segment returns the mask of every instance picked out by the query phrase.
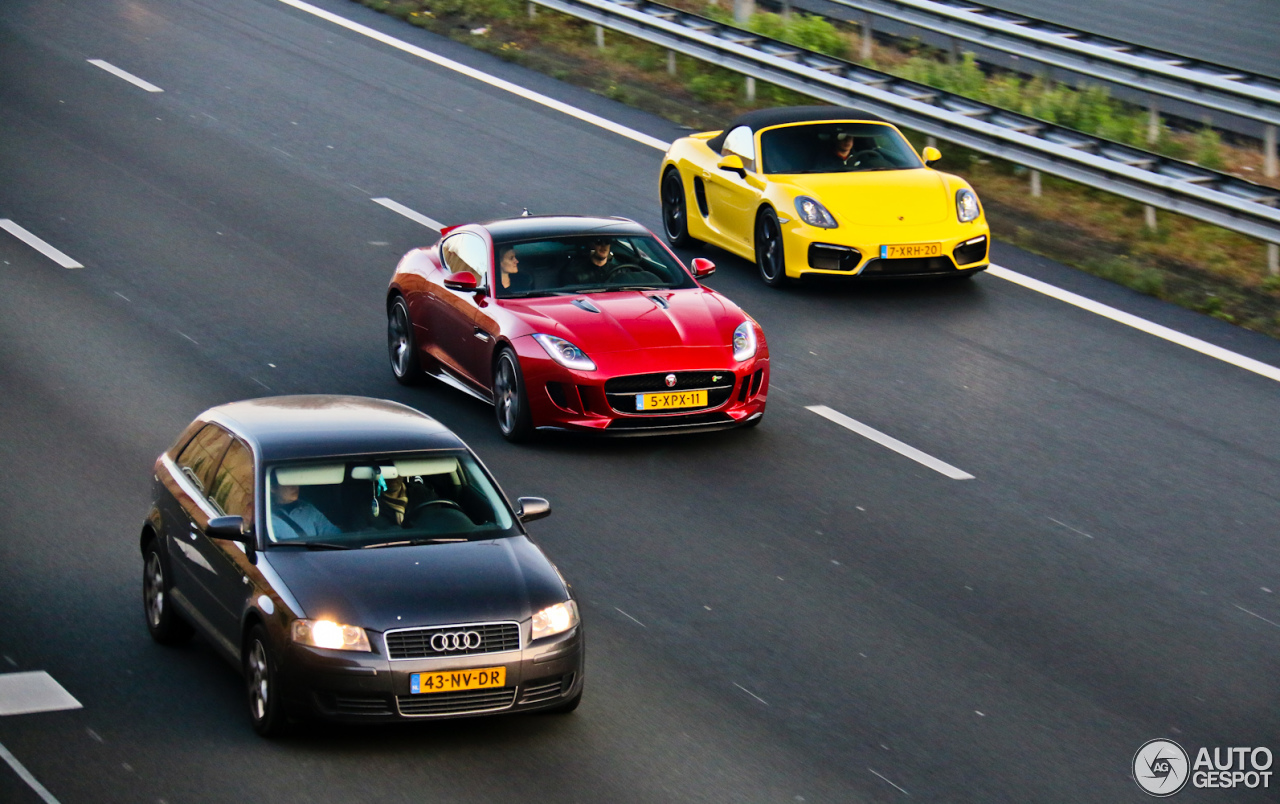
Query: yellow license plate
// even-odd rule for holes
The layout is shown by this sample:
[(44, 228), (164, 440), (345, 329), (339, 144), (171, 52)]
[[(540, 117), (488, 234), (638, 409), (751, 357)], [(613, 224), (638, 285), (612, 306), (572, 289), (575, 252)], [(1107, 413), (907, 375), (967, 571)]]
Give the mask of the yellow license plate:
[(697, 407), (706, 407), (708, 398), (706, 389), (697, 391), (636, 394), (636, 410), (641, 411)]
[(435, 693), (505, 686), (505, 667), (491, 667), (463, 670), (427, 673), (415, 673), (410, 675), (410, 693), (415, 694)]
[(924, 258), (942, 256), (941, 243), (919, 243), (915, 244), (882, 245), (880, 257), (889, 259), (904, 258)]

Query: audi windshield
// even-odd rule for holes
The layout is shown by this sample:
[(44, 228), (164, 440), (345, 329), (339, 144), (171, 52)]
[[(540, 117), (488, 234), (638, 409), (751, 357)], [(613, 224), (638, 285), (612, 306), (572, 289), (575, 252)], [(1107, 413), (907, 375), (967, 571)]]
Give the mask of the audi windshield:
[(485, 472), (471, 456), (464, 452), (430, 453), (363, 456), (315, 461), (272, 464), (266, 468), (268, 546), (313, 549), (359, 549), (480, 540), (517, 534), (514, 515)]

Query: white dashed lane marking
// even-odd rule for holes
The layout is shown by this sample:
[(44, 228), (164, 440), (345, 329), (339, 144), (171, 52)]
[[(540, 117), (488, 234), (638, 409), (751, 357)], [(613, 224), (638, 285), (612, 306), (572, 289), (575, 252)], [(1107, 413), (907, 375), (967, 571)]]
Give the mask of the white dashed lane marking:
[(439, 222), (393, 200), (385, 198), (371, 198), (372, 201), (411, 220), (439, 233), (445, 226)]
[(0, 673), (0, 716), (4, 716), (82, 708), (80, 703), (45, 671)]
[(0, 219), (0, 229), (6, 230), (25, 243), (42, 254), (65, 268), (71, 269), (76, 268), (83, 268), (84, 266), (13, 221), (8, 219)]
[(823, 417), (946, 476), (952, 479), (961, 480), (974, 479), (974, 476), (927, 454), (907, 444), (826, 406), (818, 405), (805, 408)]
[(88, 59), (89, 63), (148, 92), (159, 93), (165, 90), (117, 67), (101, 59)]

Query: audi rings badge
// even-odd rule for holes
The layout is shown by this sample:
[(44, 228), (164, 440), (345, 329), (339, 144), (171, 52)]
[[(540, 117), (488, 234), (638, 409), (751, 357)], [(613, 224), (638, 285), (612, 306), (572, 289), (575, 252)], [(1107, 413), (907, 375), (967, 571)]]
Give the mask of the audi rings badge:
[(478, 649), (481, 645), (483, 640), (481, 634), (476, 631), (459, 631), (455, 632), (438, 632), (432, 635), (430, 641), (431, 648), (438, 653), (452, 652)]

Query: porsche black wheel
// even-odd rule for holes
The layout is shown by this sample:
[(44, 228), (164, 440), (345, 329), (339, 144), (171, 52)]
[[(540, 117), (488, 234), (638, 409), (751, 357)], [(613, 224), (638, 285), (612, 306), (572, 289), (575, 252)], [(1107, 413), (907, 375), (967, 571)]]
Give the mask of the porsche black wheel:
[(396, 296), (388, 311), (388, 323), (387, 330), (389, 357), (392, 370), (397, 381), (404, 385), (414, 385), (419, 381), (422, 375), (406, 303), (403, 297)]
[(699, 242), (691, 237), (688, 230), (687, 208), (683, 183), (678, 169), (670, 168), (664, 175), (661, 187), (661, 196), (664, 230), (668, 243), (674, 247), (691, 247)]
[(499, 355), (495, 369), (493, 393), (496, 418), (501, 432), (506, 439), (513, 442), (528, 440), (533, 431), (527, 396), (524, 388), (517, 358), (510, 349), (504, 348)]
[(776, 215), (772, 209), (766, 208), (757, 219), (755, 238), (756, 261), (763, 281), (771, 287), (780, 287), (787, 283), (787, 277), (785, 269), (785, 257), (780, 225)]

